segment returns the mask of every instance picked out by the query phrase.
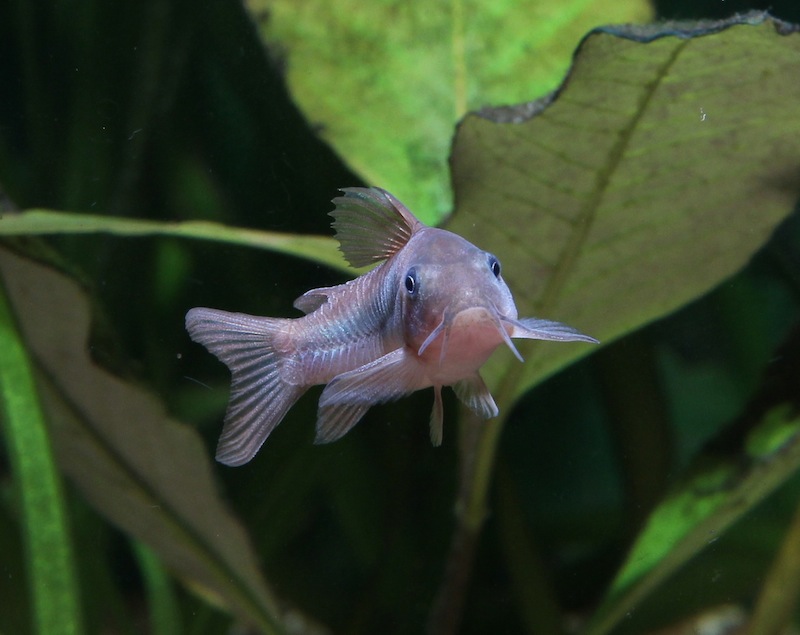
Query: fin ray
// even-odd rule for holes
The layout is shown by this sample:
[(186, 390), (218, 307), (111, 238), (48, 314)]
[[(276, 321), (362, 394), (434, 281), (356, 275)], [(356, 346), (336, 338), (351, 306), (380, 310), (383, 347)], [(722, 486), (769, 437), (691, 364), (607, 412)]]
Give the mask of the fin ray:
[(186, 327), (192, 340), (203, 345), (230, 369), (232, 375), (229, 401), (222, 432), (219, 439), (216, 456), (217, 460), (227, 465), (242, 465), (252, 458), (289, 409), (306, 390), (307, 386), (290, 384), (282, 379), (280, 365), (281, 354), (274, 347), (276, 337), (284, 334), (286, 321), (278, 318), (265, 318), (204, 308), (193, 308), (186, 314)]
[(401, 347), (381, 357), (358, 368), (341, 374), (331, 380), (323, 391), (319, 401), (316, 443), (326, 443), (340, 438), (358, 422), (372, 405), (397, 399), (418, 389), (421, 385), (420, 381), (421, 375), (420, 363), (414, 354), (405, 347)]
[(335, 209), (330, 213), (334, 218), (333, 226), (336, 231), (336, 237), (340, 244), (340, 249), (349, 263), (355, 267), (361, 267), (390, 258), (406, 245), (414, 233), (424, 225), (398, 200), (388, 192), (379, 188), (342, 188), (344, 195), (334, 198)]
[(574, 328), (560, 322), (535, 318), (523, 318), (516, 320), (501, 318), (503, 322), (512, 326), (511, 337), (516, 338), (548, 340), (553, 341), (581, 341), (591, 343), (600, 343), (597, 339), (585, 334)]
[(320, 407), (314, 444), (323, 444), (335, 441), (342, 437), (354, 426), (359, 422), (369, 409), (370, 404), (358, 404), (346, 403), (326, 406), (324, 410)]

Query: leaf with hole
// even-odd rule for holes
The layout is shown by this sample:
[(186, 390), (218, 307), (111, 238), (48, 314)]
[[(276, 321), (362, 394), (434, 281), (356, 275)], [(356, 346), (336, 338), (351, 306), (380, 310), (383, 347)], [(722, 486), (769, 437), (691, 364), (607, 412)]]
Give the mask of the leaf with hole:
[(576, 41), (597, 24), (648, 20), (653, 9), (643, 0), (576, 0), (499, 0), (489, 3), (466, 0), (433, 0), (426, 2), (379, 2), (307, 0), (248, 0), (247, 5), (259, 23), (266, 45), (285, 58), (288, 84), (297, 103), (320, 133), (368, 183), (386, 188), (412, 209), (422, 221), (432, 225), (451, 209), (446, 162), (455, 122), (468, 111), (489, 105), (515, 103), (540, 96), (553, 89), (566, 71)]
[[(555, 100), (468, 115), (457, 130), (451, 160), (457, 209), (448, 228), (502, 257), (505, 275), (521, 313), (566, 322), (606, 343), (673, 311), (706, 292), (743, 267), (791, 210), (800, 193), (800, 122), (794, 105), (800, 100), (800, 83), (786, 80), (800, 75), (800, 35), (783, 24), (760, 13), (694, 28), (690, 30), (602, 29), (588, 34), (577, 51), (572, 68)], [(504, 354), (486, 374), (489, 384), (505, 383), (505, 394), (516, 396), (587, 352), (589, 347), (527, 344), (527, 363), (519, 367)]]

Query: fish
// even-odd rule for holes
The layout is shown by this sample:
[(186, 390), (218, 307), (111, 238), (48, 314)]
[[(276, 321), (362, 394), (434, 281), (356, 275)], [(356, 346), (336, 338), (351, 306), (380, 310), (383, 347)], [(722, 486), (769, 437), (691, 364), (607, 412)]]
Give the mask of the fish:
[(367, 272), (340, 285), (312, 289), (297, 298), (293, 306), (306, 315), (294, 318), (261, 317), (202, 307), (189, 309), (184, 320), (189, 336), (228, 366), (231, 376), (230, 397), (215, 458), (225, 465), (238, 466), (250, 461), (289, 410), (311, 386), (325, 384), (318, 403), (315, 443), (329, 443), (344, 436), (374, 404), (392, 401), (419, 390), (432, 387), (434, 399), (429, 422), (432, 445), (441, 445), (443, 436), (442, 387), (451, 385), (458, 399), (483, 420), (499, 415), (497, 406), (478, 370), (498, 346), (505, 345), (522, 361), (513, 338), (599, 343), (596, 339), (559, 322), (535, 318), (519, 318), (512, 294), (503, 278), (499, 258), (452, 232), (423, 224), (395, 196), (380, 188), (349, 187), (333, 200), (333, 228), (345, 259), (356, 269), (379, 263)]

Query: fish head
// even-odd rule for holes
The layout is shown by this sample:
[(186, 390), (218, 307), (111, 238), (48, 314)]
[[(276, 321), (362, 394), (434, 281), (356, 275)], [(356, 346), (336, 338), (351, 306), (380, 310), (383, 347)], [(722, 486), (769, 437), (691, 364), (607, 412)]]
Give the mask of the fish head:
[[(438, 362), (437, 382), (447, 386), (442, 377), (459, 380), (473, 374), (497, 346), (504, 343), (521, 360), (511, 338), (596, 342), (593, 338), (561, 323), (534, 318), (519, 319), (512, 295), (502, 276), (500, 262), (496, 257), (452, 232), (425, 226), (397, 199), (387, 191), (377, 188), (343, 188), (344, 195), (335, 199), (334, 224), (342, 252), (350, 264), (357, 267), (383, 261), (387, 274), (369, 278), (387, 285), (382, 290), (397, 293), (392, 313), (385, 318), (394, 335), (400, 329), (406, 344), (424, 362)], [(298, 309), (313, 310), (325, 301), (326, 295), (316, 290), (302, 297)]]
[(499, 260), (492, 254), (479, 248), (462, 237), (445, 230), (426, 227), (415, 234), (406, 246), (399, 272), (398, 293), (402, 309), (404, 337), (407, 345), (417, 352), (419, 356), (465, 364), (472, 367), (471, 360), (480, 365), (496, 347), (505, 342), (515, 351), (510, 339), (511, 323), (517, 319), (517, 311), (511, 292), (503, 279)]

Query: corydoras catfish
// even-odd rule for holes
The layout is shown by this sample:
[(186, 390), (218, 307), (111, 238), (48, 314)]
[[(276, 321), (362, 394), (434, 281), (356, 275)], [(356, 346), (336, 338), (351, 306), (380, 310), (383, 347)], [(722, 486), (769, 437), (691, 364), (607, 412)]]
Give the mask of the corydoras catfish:
[(450, 231), (424, 226), (394, 195), (377, 188), (344, 188), (344, 195), (334, 199), (333, 224), (344, 257), (355, 267), (382, 262), (367, 273), (338, 286), (313, 289), (298, 298), (293, 305), (307, 315), (295, 319), (260, 317), (205, 308), (193, 308), (186, 314), (186, 327), (192, 339), (202, 344), (228, 366), (232, 374), (230, 399), (216, 457), (219, 462), (237, 466), (250, 460), (298, 398), (312, 385), (327, 384), (319, 399), (316, 442), (323, 443), (338, 439), (357, 423), (373, 404), (390, 401), (424, 388), (434, 387), (434, 403), (429, 425), (432, 444), (441, 444), (443, 415), (441, 387), (452, 386), (459, 399), (483, 419), (497, 416), (498, 409), (478, 370), (496, 348), (505, 343), (521, 361), (511, 338), (593, 342), (597, 340), (556, 321), (518, 317), (512, 294), (503, 279), (499, 259)]

